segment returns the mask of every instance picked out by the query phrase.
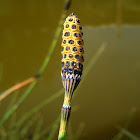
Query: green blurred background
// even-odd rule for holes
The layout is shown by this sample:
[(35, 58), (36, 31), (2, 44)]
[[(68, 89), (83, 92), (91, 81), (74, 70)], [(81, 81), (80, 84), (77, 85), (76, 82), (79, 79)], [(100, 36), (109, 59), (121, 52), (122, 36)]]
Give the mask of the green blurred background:
[[(85, 127), (80, 139), (83, 140), (111, 140), (118, 132), (116, 125), (122, 124), (127, 118), (130, 111), (134, 108), (137, 110), (128, 130), (140, 138), (140, 114), (139, 110), (140, 106), (140, 28), (140, 0), (84, 0), (73, 0), (67, 15), (73, 12), (75, 14), (80, 18), (83, 28), (85, 57), (84, 68), (104, 41), (108, 43), (103, 54), (92, 68), (78, 90), (72, 102), (72, 107), (76, 105), (80, 106), (79, 110), (71, 114), (71, 121), (72, 131), (75, 132), (82, 123)], [(54, 36), (55, 31), (61, 15), (64, 2), (63, 0), (26, 0), (22, 1), (16, 0), (0, 0), (0, 62), (2, 75), (0, 79), (0, 93), (11, 86), (35, 74), (40, 67), (47, 53)], [(48, 98), (60, 89), (62, 88), (60, 73), (61, 67), (61, 37), (60, 37), (49, 64), (44, 74), (39, 81), (37, 85), (29, 96), (19, 108), (17, 111), (17, 119), (24, 115), (24, 113), (28, 111), (46, 98)], [(44, 121), (44, 128), (53, 122), (60, 113), (63, 100), (63, 95), (61, 97), (43, 108), (40, 112)], [(0, 117), (2, 117), (10, 100), (11, 96), (10, 96), (0, 103)], [(26, 88), (22, 88), (20, 95), (24, 92)]]

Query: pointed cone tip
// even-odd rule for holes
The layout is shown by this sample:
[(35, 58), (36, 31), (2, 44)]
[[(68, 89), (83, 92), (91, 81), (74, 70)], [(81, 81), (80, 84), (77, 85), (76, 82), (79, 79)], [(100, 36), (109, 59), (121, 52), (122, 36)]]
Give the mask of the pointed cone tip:
[(75, 17), (77, 16), (73, 14), (75, 13), (71, 13), (70, 16), (75, 16)]

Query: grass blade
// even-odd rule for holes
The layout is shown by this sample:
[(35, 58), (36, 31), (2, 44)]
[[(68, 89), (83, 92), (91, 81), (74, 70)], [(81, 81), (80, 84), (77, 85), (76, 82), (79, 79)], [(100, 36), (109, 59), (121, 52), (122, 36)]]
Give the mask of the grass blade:
[[(124, 128), (127, 129), (128, 129), (128, 127), (132, 121), (134, 114), (136, 110), (134, 107), (129, 114), (129, 115), (124, 125)], [(121, 140), (123, 138), (124, 134), (120, 131), (112, 140)]]
[(140, 139), (128, 131), (123, 128), (121, 128), (121, 132), (132, 140), (140, 140)]

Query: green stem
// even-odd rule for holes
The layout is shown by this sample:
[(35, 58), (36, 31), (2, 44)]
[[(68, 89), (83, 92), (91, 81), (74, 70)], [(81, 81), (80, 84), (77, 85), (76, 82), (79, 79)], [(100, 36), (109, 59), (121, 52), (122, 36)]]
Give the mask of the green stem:
[(21, 106), (21, 104), (25, 99), (31, 91), (33, 87), (34, 87), (37, 82), (36, 80), (35, 82), (34, 82), (30, 85), (26, 91), (18, 101), (15, 105), (12, 106), (10, 110), (6, 113), (5, 114), (3, 118), (2, 118), (0, 122), (0, 126), (2, 126), (8, 119), (15, 111), (19, 106), (20, 104)]
[(122, 128), (121, 127), (121, 132), (132, 140), (140, 140), (139, 138), (128, 131)]
[[(52, 129), (51, 129), (49, 137), (48, 136), (47, 140), (52, 140), (54, 135), (55, 135), (56, 132), (59, 126), (60, 118), (61, 118), (61, 114), (60, 114), (57, 119), (52, 126)], [(80, 108), (78, 106), (74, 106), (72, 112), (74, 112), (78, 110)]]
[(54, 38), (52, 42), (49, 50), (47, 56), (46, 54), (46, 58), (45, 58), (43, 63), (38, 73), (38, 75), (42, 75), (46, 68), (50, 60), (55, 48), (59, 37), (61, 33), (62, 27), (63, 22), (66, 16), (66, 10), (63, 10), (63, 12), (61, 16), (61, 18), (59, 22), (58, 26), (55, 33)]
[[(49, 62), (52, 55), (52, 53), (53, 53), (57, 43), (59, 35), (61, 34), (62, 26), (61, 28), (64, 18), (65, 20), (66, 15), (66, 11), (68, 11), (64, 9), (62, 14), (61, 17), (60, 21), (56, 30), (54, 38), (52, 42), (49, 50), (47, 55), (46, 56), (42, 65), (38, 73), (36, 74), (40, 76), (44, 73), (44, 72)], [(27, 97), (30, 93), (37, 83), (38, 80), (36, 80), (32, 83), (31, 83), (25, 92), (15, 105), (12, 106), (10, 110), (6, 113), (0, 122), (0, 128), (8, 119), (16, 110), (23, 102)]]
[[(96, 53), (89, 62), (87, 66), (84, 71), (84, 76), (83, 74), (82, 81), (80, 82), (80, 86), (82, 82), (85, 78), (91, 69), (92, 67), (97, 61), (100, 57), (104, 51), (106, 47), (107, 43), (103, 43), (97, 51)], [(60, 132), (59, 130), (58, 140), (65, 140), (66, 135), (66, 131), (65, 130), (61, 130)], [(61, 122), (60, 121), (60, 125), (61, 127), (61, 123), (63, 124), (63, 121), (62, 122)], [(63, 117), (63, 114), (61, 117), (62, 118), (62, 120), (64, 119), (62, 117)], [(66, 121), (66, 127), (67, 125), (68, 121), (67, 123)]]

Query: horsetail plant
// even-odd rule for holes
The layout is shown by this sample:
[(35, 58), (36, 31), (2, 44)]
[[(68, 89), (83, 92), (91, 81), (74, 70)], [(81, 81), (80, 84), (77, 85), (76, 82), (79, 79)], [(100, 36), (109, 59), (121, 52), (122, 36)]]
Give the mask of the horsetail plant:
[(83, 37), (82, 26), (80, 25), (80, 21), (77, 17), (77, 16), (72, 13), (72, 14), (67, 17), (64, 23), (62, 37), (62, 52), (61, 50), (62, 56), (62, 64), (61, 77), (63, 85), (65, 90), (64, 101), (61, 112), (61, 119), (59, 133), (58, 140), (64, 140), (66, 135), (66, 130), (68, 122), (70, 116), (71, 108), (71, 101), (74, 90), (76, 89), (81, 79), (81, 78), (83, 67), (82, 62), (83, 64), (84, 59), (83, 55), (84, 53), (83, 46), (82, 48), (83, 44), (82, 35)]

